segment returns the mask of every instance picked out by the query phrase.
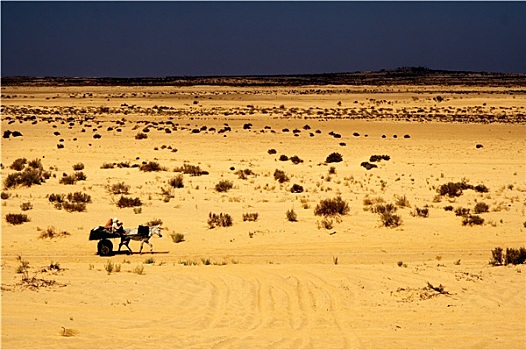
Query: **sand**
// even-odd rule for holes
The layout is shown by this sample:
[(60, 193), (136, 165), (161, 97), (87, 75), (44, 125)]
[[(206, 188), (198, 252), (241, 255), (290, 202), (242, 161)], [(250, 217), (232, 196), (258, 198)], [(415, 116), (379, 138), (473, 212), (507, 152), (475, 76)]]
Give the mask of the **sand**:
[[(338, 86), (312, 87), (45, 87), (3, 86), (2, 91), (2, 131), (20, 131), (23, 136), (2, 138), (2, 181), (15, 170), (8, 168), (17, 158), (39, 159), (51, 177), (40, 185), (2, 189), (10, 196), (2, 202), (2, 349), (125, 348), (522, 348), (526, 342), (526, 307), (524, 265), (492, 266), (492, 249), (524, 247), (526, 194), (525, 121), (526, 98), (505, 88), (428, 86), (344, 87)], [(140, 242), (131, 241), (132, 255), (120, 253), (107, 257), (97, 256), (97, 241), (88, 241), (90, 230), (116, 216), (129, 228), (160, 218), (163, 237), (152, 237), (153, 253), (147, 245), (139, 255)], [(381, 197), (388, 204), (405, 195), (410, 206), (397, 209), (403, 224), (394, 228), (385, 227), (363, 200)], [(58, 211), (48, 199), (50, 194), (86, 193), (92, 198), (85, 212)], [(482, 225), (462, 226), (462, 219), (444, 206), (472, 208), (481, 201), (490, 206)], [(348, 203), (349, 214), (326, 218), (328, 229), (314, 212), (321, 200), (339, 197)], [(490, 189), (486, 194), (467, 189), (460, 197), (437, 196), (441, 184), (463, 181)], [(142, 200), (141, 208), (117, 208), (120, 196), (110, 193), (107, 186), (123, 181), (130, 187), (128, 196)], [(198, 166), (208, 175), (183, 175), (184, 188), (171, 188), (168, 181), (179, 174), (172, 170), (185, 164)], [(72, 175), (74, 164), (83, 163), (87, 179), (70, 186), (58, 183), (64, 173)], [(208, 224), (209, 213), (231, 215), (233, 226), (210, 228)], [(19, 256), (30, 264), (26, 273), (42, 283), (33, 288), (22, 280)], [(376, 163), (378, 168), (367, 170), (359, 165), (373, 155), (390, 155), (390, 160)], [(156, 161), (168, 170), (147, 173), (132, 165)], [(18, 225), (7, 224), (6, 214), (27, 214), (31, 221)], [(70, 235), (51, 239), (38, 237), (50, 227)], [(218, 193), (214, 187), (222, 180), (232, 181), (233, 189)], [(283, 170), (291, 180), (281, 184), (273, 178), (275, 169)], [(340, 152), (343, 162), (326, 164), (328, 154)], [(413, 216), (416, 207), (430, 210), (427, 218)], [(280, 155), (297, 156), (304, 162), (279, 161)], [(127, 164), (131, 167), (100, 169), (104, 163)], [(257, 222), (242, 221), (245, 213), (258, 213)], [(249, 169), (254, 173), (241, 180), (235, 171)], [(297, 213), (297, 222), (287, 221), (287, 210)], [(290, 193), (293, 184), (302, 185), (303, 193)], [(171, 235), (184, 234), (184, 241), (175, 244)], [(33, 209), (22, 211), (20, 204), (30, 202)], [(134, 137), (142, 131), (149, 137), (139, 140)], [(108, 274), (108, 262), (115, 266)]]

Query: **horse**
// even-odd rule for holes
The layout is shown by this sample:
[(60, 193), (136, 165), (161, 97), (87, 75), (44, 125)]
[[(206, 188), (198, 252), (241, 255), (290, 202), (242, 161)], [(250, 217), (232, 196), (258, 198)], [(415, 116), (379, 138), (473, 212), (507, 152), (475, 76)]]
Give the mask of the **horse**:
[(158, 225), (154, 226), (141, 226), (137, 229), (125, 229), (124, 233), (121, 237), (121, 241), (119, 245), (119, 252), (124, 244), (129, 251), (128, 252), (133, 253), (129, 245), (130, 240), (141, 241), (141, 244), (139, 253), (142, 254), (143, 245), (146, 243), (150, 246), (150, 252), (154, 253), (153, 252), (153, 245), (149, 241), (152, 236), (155, 235), (162, 237), (161, 231), (161, 227)]

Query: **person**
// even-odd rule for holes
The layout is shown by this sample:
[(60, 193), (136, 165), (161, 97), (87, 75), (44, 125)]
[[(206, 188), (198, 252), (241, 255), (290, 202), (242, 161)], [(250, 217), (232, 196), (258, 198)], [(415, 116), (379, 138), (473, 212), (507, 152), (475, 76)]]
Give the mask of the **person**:
[(117, 233), (121, 235), (124, 234), (124, 230), (122, 222), (120, 222), (118, 218), (114, 218), (113, 221), (112, 227), (112, 231), (113, 233)]
[(107, 231), (112, 232), (113, 223), (113, 219), (111, 217), (107, 222), (105, 226), (104, 227)]

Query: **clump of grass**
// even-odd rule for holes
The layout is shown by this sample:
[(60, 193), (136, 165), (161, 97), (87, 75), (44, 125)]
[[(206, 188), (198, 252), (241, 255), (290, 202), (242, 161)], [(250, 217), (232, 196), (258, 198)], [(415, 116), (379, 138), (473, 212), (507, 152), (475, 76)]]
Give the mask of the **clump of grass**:
[(297, 222), (297, 215), (293, 208), (289, 210), (287, 210), (286, 215), (287, 220), (291, 222)]
[(484, 223), (484, 219), (477, 215), (468, 215), (463, 217), (462, 224), (464, 226), (468, 225), (470, 226), (477, 225), (481, 225)]
[(274, 176), (274, 179), (280, 181), (278, 182), (283, 183), (289, 181), (289, 177), (286, 175), (284, 171), (276, 169), (273, 176)]
[(84, 164), (79, 162), (79, 163), (73, 165), (73, 170), (76, 171), (80, 171), (84, 169)]
[(174, 169), (174, 172), (181, 172), (184, 174), (188, 174), (192, 176), (208, 175), (207, 174), (209, 173), (206, 171), (202, 171), (199, 166), (190, 165), (185, 163), (182, 167), (178, 167)]
[(64, 237), (72, 235), (66, 231), (61, 231), (52, 226), (49, 226), (46, 230), (41, 232), (39, 236), (40, 239), (50, 239)]
[(27, 211), (33, 209), (33, 206), (31, 202), (25, 202), (21, 204), (20, 207), (22, 211)]
[(343, 157), (341, 154), (337, 152), (334, 152), (330, 154), (326, 157), (326, 162), (328, 163), (341, 162), (343, 161)]
[(460, 216), (464, 217), (469, 215), (470, 214), (470, 210), (469, 208), (465, 208), (459, 207), (455, 209), (455, 214), (456, 216)]
[(333, 220), (326, 218), (325, 218), (318, 222), (318, 229), (323, 228), (329, 230), (333, 228), (334, 227), (334, 223)]
[(448, 205), (444, 207), (444, 210), (447, 211), (453, 211), (453, 206), (449, 205)]
[(398, 207), (402, 208), (405, 207), (409, 207), (410, 205), (409, 201), (406, 196), (405, 194), (402, 196), (395, 196), (395, 203)]
[(68, 201), (78, 203), (91, 203), (91, 196), (85, 193), (79, 192), (76, 192), (72, 193), (68, 193), (67, 197), (66, 197)]
[(328, 175), (335, 175), (336, 173), (336, 168), (333, 166), (332, 165), (329, 169), (328, 173), (330, 174)]
[(151, 220), (146, 223), (145, 225), (148, 226), (157, 226), (157, 225), (161, 226), (163, 224), (163, 220), (161, 219), (156, 219), (158, 218)]
[(144, 133), (140, 132), (135, 135), (135, 139), (139, 140), (143, 139), (147, 139), (148, 137), (148, 135)]
[(62, 204), (62, 208), (67, 211), (70, 212), (81, 212), (86, 211), (86, 204), (81, 202), (65, 202), (63, 203)]
[(60, 184), (70, 185), (74, 185), (78, 181), (84, 181), (88, 178), (87, 177), (83, 172), (75, 172), (74, 174), (70, 175), (64, 174), (64, 175), (59, 181)]
[(155, 263), (155, 259), (150, 257), (150, 258), (145, 259), (143, 263), (146, 264), (153, 264)]
[(11, 214), (6, 214), (5, 219), (6, 217), (6, 222), (13, 225), (18, 225), (22, 224), (26, 222), (30, 222), (30, 218), (25, 214), (15, 214), (9, 213)]
[(152, 161), (148, 161), (150, 162), (145, 162), (139, 166), (140, 171), (149, 172), (164, 171), (168, 170), (166, 168), (161, 166), (158, 162)]
[(114, 194), (116, 195), (119, 194), (128, 194), (129, 192), (130, 186), (126, 184), (123, 182), (118, 182), (120, 183), (113, 184), (109, 186), (109, 191)]
[(410, 214), (416, 217), (420, 217), (427, 218), (429, 215), (429, 209), (427, 208), (421, 208), (415, 207), (414, 211)]
[(117, 203), (118, 208), (137, 207), (143, 206), (141, 201), (138, 197), (134, 198), (131, 197), (121, 196)]
[(445, 184), (442, 184), (437, 190), (438, 194), (442, 196), (446, 196), (446, 195), (451, 198), (458, 197), (462, 195), (463, 191), (464, 190), (473, 188), (473, 186), (468, 184), (465, 180), (461, 182), (449, 182)]
[(137, 264), (139, 265), (136, 265), (133, 271), (133, 273), (140, 275), (143, 275), (144, 273), (144, 266), (141, 264)]
[(377, 166), (378, 165), (367, 162), (361, 162), (363, 163), (359, 164), (367, 170), (370, 170), (374, 168), (377, 168)]
[(350, 211), (349, 206), (347, 202), (343, 200), (340, 196), (331, 199), (327, 199), (319, 201), (321, 202), (315, 207), (314, 214), (318, 216), (328, 216), (341, 215), (345, 215)]
[(27, 159), (25, 158), (18, 158), (10, 165), (10, 169), (18, 171), (22, 171), (27, 163)]
[(209, 218), (207, 222), (209, 226), (210, 229), (217, 227), (228, 227), (233, 225), (233, 221), (231, 216), (229, 214), (225, 214), (221, 213), (218, 215), (214, 213), (209, 213)]
[(185, 235), (181, 233), (175, 233), (170, 235), (174, 243), (179, 243), (184, 241)]
[(480, 202), (476, 204), (474, 208), (474, 212), (475, 214), (484, 213), (489, 211), (489, 207), (486, 203), (482, 202)]
[(395, 214), (397, 210), (396, 206), (390, 203), (384, 204), (378, 204), (372, 208), (371, 212), (379, 214), (381, 223), (385, 227), (394, 228), (400, 226), (402, 223), (401, 217), (399, 215)]
[(373, 155), (371, 156), (370, 157), (369, 162), (380, 162), (382, 160), (388, 161), (390, 160), (390, 156), (388, 155)]
[(243, 221), (246, 221), (253, 222), (257, 221), (259, 213), (246, 213), (244, 214), (243, 215)]
[(233, 183), (232, 181), (224, 180), (220, 180), (215, 186), (215, 190), (218, 192), (226, 192), (232, 188), (233, 187)]
[(50, 173), (41, 171), (43, 169), (26, 168), (25, 170), (18, 172), (8, 174), (4, 181), (4, 185), (5, 189), (13, 188), (19, 186), (23, 186), (30, 187), (33, 185), (38, 185), (45, 181), (46, 178), (49, 178)]
[(104, 266), (105, 269), (108, 273), (108, 275), (112, 273), (110, 272), (113, 272), (114, 268), (114, 264), (110, 261), (108, 261)]
[(182, 174), (178, 174), (178, 175), (169, 180), (168, 184), (174, 188), (183, 188), (184, 186), (183, 180), (183, 176)]
[(506, 252), (504, 256), (503, 252), (503, 248), (497, 247), (492, 251), (492, 260), (490, 260), (490, 264), (494, 265), (502, 265), (502, 264), (506, 265), (513, 264), (513, 265), (524, 264), (526, 261), (526, 247), (520, 247), (519, 249), (511, 248), (506, 248)]
[(476, 192), (481, 193), (485, 193), (489, 192), (489, 190), (485, 185), (481, 184), (474, 186), (473, 188)]
[(251, 175), (255, 175), (255, 174), (252, 170), (247, 168), (248, 169), (241, 170), (241, 169), (236, 171), (235, 174), (238, 175), (238, 178), (244, 180), (245, 180)]
[(101, 169), (112, 169), (116, 166), (115, 165), (114, 163), (108, 163), (106, 162), (101, 165)]

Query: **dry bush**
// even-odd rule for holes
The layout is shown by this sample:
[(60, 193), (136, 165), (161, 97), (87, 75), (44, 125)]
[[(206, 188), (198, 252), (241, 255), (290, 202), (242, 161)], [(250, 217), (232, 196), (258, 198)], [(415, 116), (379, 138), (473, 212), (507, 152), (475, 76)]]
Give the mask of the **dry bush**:
[(77, 179), (75, 175), (64, 175), (59, 181), (60, 184), (68, 185), (72, 185), (76, 184), (77, 180)]
[(484, 219), (477, 215), (468, 215), (463, 217), (462, 224), (464, 226), (468, 225), (470, 226), (477, 225), (481, 225), (484, 223)]
[(151, 220), (146, 223), (145, 226), (157, 226), (157, 225), (161, 226), (163, 224), (163, 220), (161, 219), (156, 219), (158, 218)]
[(134, 198), (129, 197), (121, 196), (117, 203), (118, 208), (137, 207), (143, 206), (141, 201), (138, 197)]
[(289, 177), (286, 175), (284, 171), (276, 169), (273, 176), (274, 176), (274, 179), (280, 181), (278, 182), (283, 183), (289, 181)]
[(84, 164), (79, 162), (79, 163), (73, 165), (73, 170), (76, 171), (80, 171), (84, 169)]
[(188, 164), (183, 164), (183, 166), (181, 167), (176, 167), (173, 172), (181, 172), (184, 174), (188, 174), (192, 176), (208, 175), (208, 171), (202, 171), (199, 166), (196, 166)]
[(77, 192), (73, 193), (68, 193), (67, 197), (66, 197), (68, 201), (76, 203), (91, 203), (91, 196), (85, 193), (80, 192)]
[(243, 221), (253, 221), (253, 222), (257, 221), (258, 217), (258, 213), (247, 213), (243, 214)]
[(470, 214), (470, 210), (469, 208), (465, 208), (459, 207), (455, 209), (455, 215), (458, 216), (468, 216)]
[(5, 200), (9, 199), (10, 195), (10, 193), (2, 191), (0, 195), (0, 198), (3, 200)]
[(294, 210), (295, 209), (289, 209), (291, 210), (287, 210), (286, 215), (287, 220), (291, 222), (297, 222), (297, 215)]
[(185, 235), (180, 233), (175, 233), (170, 235), (174, 243), (179, 243), (184, 241), (184, 239)]
[(270, 149), (267, 151), (269, 155), (272, 155), (277, 153), (278, 152), (274, 149)]
[(429, 215), (429, 209), (427, 208), (421, 208), (415, 207), (414, 211), (411, 214), (412, 216), (419, 217), (427, 218)]
[(279, 159), (281, 161), (288, 161), (289, 159), (287, 155), (281, 155)]
[(18, 171), (22, 171), (27, 163), (27, 159), (25, 158), (18, 158), (10, 165), (10, 169)]
[(101, 169), (113, 169), (115, 166), (115, 164), (113, 163), (104, 163), (101, 165)]
[(39, 236), (40, 239), (45, 239), (49, 238), (50, 239), (63, 237), (70, 236), (70, 235), (71, 234), (66, 231), (57, 231), (55, 227), (51, 226), (49, 226), (46, 230), (42, 232)]
[(30, 221), (30, 218), (25, 214), (13, 214), (9, 213), (11, 214), (6, 214), (6, 219), (7, 223), (14, 225), (19, 225)]
[(349, 206), (347, 202), (343, 200), (340, 196), (331, 199), (327, 199), (319, 201), (321, 202), (315, 207), (314, 214), (318, 216), (346, 215), (350, 211)]
[(120, 182), (109, 186), (109, 191), (114, 194), (128, 194), (129, 192), (130, 186), (125, 184), (124, 182)]
[[(81, 212), (86, 211), (86, 204), (81, 202), (65, 202), (61, 204), (61, 208), (69, 212)], [(59, 208), (57, 205), (56, 207), (59, 209)]]
[(318, 222), (318, 229), (323, 228), (329, 230), (333, 228), (334, 227), (334, 223), (333, 220), (327, 219), (329, 218), (325, 218)]
[(474, 208), (474, 212), (475, 214), (484, 213), (489, 211), (489, 207), (486, 203), (482, 202), (480, 202), (476, 204)]
[(27, 168), (23, 171), (9, 174), (4, 181), (4, 185), (5, 189), (16, 187), (20, 185), (23, 186), (30, 187), (35, 184), (40, 184), (44, 181), (46, 177), (48, 178), (47, 174), (40, 169)]
[(213, 213), (209, 213), (209, 218), (207, 222), (209, 226), (210, 229), (217, 227), (227, 227), (232, 226), (233, 222), (232, 218), (229, 214), (225, 214), (221, 213), (218, 215)]
[(340, 153), (336, 152), (334, 152), (330, 154), (326, 157), (326, 162), (328, 163), (339, 162), (343, 161), (343, 157)]
[(376, 164), (372, 164), (368, 162), (361, 162), (363, 163), (359, 164), (367, 170), (370, 170), (374, 168), (377, 168), (377, 165)]
[(241, 169), (236, 171), (235, 174), (238, 175), (238, 178), (244, 180), (245, 180), (251, 175), (255, 175), (255, 174), (252, 170), (247, 168), (248, 169), (241, 170)]
[(148, 135), (144, 133), (140, 132), (135, 135), (135, 139), (139, 140), (143, 139), (147, 139), (148, 137)]
[(183, 188), (184, 186), (183, 180), (183, 176), (184, 175), (180, 174), (169, 180), (168, 184), (174, 188)]
[(232, 188), (233, 187), (233, 183), (232, 181), (224, 180), (220, 180), (215, 186), (215, 190), (218, 192), (226, 192)]
[(33, 209), (33, 206), (31, 202), (25, 202), (21, 204), (20, 207), (22, 211), (27, 211)]
[(290, 192), (291, 191), (293, 193), (302, 193), (304, 190), (303, 186), (296, 184), (294, 184), (291, 188)]
[(390, 156), (388, 155), (373, 155), (371, 156), (370, 157), (369, 162), (380, 162), (382, 160), (388, 161), (390, 160)]
[(153, 161), (148, 161), (150, 162), (144, 162), (144, 163), (140, 165), (139, 169), (142, 171), (148, 172), (161, 171), (165, 171), (168, 169), (167, 168), (160, 166), (161, 165), (157, 162)]
[(290, 159), (293, 164), (295, 164), (304, 163), (302, 162), (304, 161), (297, 156), (295, 155), (290, 158)]
[(409, 207), (410, 205), (409, 201), (406, 196), (405, 194), (402, 196), (395, 196), (395, 203), (398, 207), (402, 208), (405, 207)]

